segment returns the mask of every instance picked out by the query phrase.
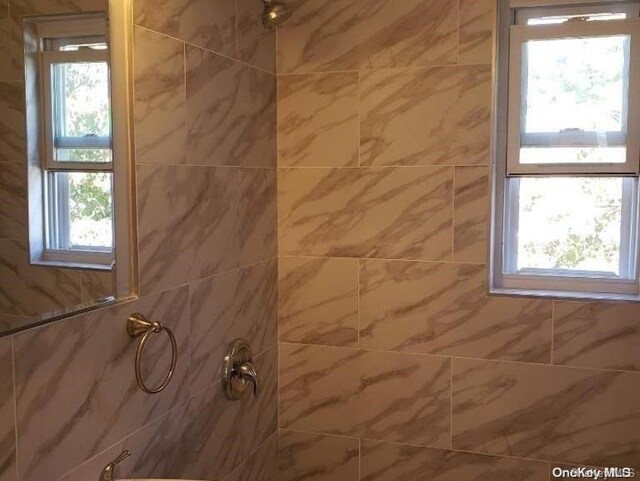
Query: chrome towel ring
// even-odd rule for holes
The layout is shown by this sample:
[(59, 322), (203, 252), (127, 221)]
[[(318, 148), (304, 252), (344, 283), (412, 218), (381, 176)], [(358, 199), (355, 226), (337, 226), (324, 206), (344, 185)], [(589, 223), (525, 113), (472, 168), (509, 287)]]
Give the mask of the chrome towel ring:
[[(166, 388), (170, 382), (174, 374), (177, 360), (177, 345), (175, 337), (172, 331), (161, 323), (151, 321), (141, 314), (137, 313), (133, 313), (128, 317), (127, 324), (127, 332), (131, 338), (134, 338), (142, 336), (136, 350), (135, 359), (135, 374), (138, 385), (143, 392), (150, 394), (155, 394), (160, 392)], [(141, 362), (142, 352), (148, 339), (152, 334), (166, 332), (171, 342), (172, 352), (171, 366), (162, 383), (157, 388), (148, 388), (142, 377), (141, 370)]]

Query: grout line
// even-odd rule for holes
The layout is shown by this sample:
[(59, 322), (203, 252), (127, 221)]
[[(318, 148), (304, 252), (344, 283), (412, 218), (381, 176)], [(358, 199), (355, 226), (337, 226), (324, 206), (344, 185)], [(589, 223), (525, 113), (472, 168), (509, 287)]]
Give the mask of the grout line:
[(359, 437), (358, 440), (358, 480), (361, 481), (362, 479), (362, 441)]
[[(334, 170), (353, 170), (358, 169), (362, 170), (369, 169), (440, 169), (456, 167), (490, 167), (490, 164), (470, 164), (466, 165), (456, 164), (445, 164), (417, 164), (413, 165), (395, 164), (371, 165), (366, 164), (360, 165), (327, 166), (282, 165), (279, 166), (280, 169), (295, 170), (317, 170), (321, 171)], [(164, 165), (155, 163), (154, 165)], [(178, 165), (185, 165), (183, 164), (175, 164)]]
[(357, 267), (356, 265), (357, 271), (357, 347), (360, 348), (361, 317), (360, 308), (360, 298), (361, 294), (360, 289), (360, 281), (361, 259), (357, 257)]
[(362, 135), (362, 73), (358, 70), (358, 84), (357, 93), (358, 115), (358, 123), (357, 146), (357, 166), (362, 167), (361, 153)]
[(346, 256), (333, 256), (311, 255), (303, 255), (281, 254), (279, 258), (284, 259), (288, 258), (295, 259), (357, 259), (369, 261), (397, 262), (412, 263), (435, 264), (433, 265), (445, 264), (466, 265), (483, 266), (487, 264), (483, 262), (452, 261), (448, 260), (431, 260), (409, 259), (388, 258), (360, 257), (354, 256), (350, 257)]
[(451, 200), (451, 261), (454, 261), (456, 257), (455, 242), (455, 202), (456, 180), (456, 167), (452, 167), (451, 175), (452, 179)]
[(459, 68), (479, 66), (493, 66), (493, 62), (473, 62), (461, 64), (455, 63), (447, 63), (424, 65), (420, 65), (388, 67), (369, 68), (357, 69), (329, 70), (305, 70), (286, 72), (278, 72), (279, 77), (280, 76), (314, 75), (346, 73), (363, 72), (388, 71), (396, 71), (400, 72), (405, 71), (409, 72), (422, 71), (437, 68)]
[(19, 460), (18, 428), (17, 390), (16, 361), (17, 360), (15, 344), (15, 336), (11, 335), (11, 350), (12, 372), (13, 397), (14, 419), (14, 431), (15, 453), (15, 471), (16, 481), (20, 480)]
[(453, 449), (453, 365), (454, 361), (452, 357), (449, 364), (450, 372), (450, 387), (449, 391), (450, 397), (449, 431), (450, 439), (449, 438), (450, 444), (450, 448)]

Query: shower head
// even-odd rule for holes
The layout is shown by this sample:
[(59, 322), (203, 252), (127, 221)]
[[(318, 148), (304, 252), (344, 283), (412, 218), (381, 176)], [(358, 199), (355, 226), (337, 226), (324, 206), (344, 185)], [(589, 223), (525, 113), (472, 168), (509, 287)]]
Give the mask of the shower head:
[(264, 7), (261, 19), (263, 24), (267, 29), (272, 30), (290, 16), (290, 11), (287, 6), (277, 1), (271, 0), (263, 0)]

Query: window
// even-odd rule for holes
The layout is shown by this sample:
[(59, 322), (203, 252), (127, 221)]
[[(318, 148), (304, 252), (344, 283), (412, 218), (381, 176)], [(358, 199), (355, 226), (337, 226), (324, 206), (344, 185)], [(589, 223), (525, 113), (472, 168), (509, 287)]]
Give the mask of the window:
[(41, 119), (42, 185), (44, 244), (40, 260), (44, 262), (85, 264), (97, 267), (111, 267), (114, 258), (113, 205), (113, 179), (110, 88), (109, 83), (109, 54), (105, 18), (92, 16), (58, 21), (44, 21), (36, 24), (38, 48), (38, 81), (41, 103), (39, 110)]
[(491, 291), (498, 293), (546, 294), (574, 297), (638, 297), (638, 179), (640, 160), (640, 9), (639, 3), (622, 3), (513, 8), (517, 0), (504, 0), (501, 6), (498, 48), (498, 111), (495, 141), (496, 167), (494, 179), (494, 198)]

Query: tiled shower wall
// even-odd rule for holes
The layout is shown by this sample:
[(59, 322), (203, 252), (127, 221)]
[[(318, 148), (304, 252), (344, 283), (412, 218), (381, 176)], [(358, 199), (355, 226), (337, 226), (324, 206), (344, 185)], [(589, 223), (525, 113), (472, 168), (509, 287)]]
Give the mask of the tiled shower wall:
[(307, 479), (328, 481), (467, 480), (548, 480), (554, 463), (640, 466), (640, 308), (630, 304), (597, 304), (485, 296), (492, 67), (492, 34), (495, 0), (290, 0), (294, 14), (278, 32), (279, 238), (279, 373), (280, 481)]
[[(96, 480), (102, 467), (123, 449), (131, 449), (134, 455), (120, 466), (119, 475), (251, 481), (270, 472), (260, 464), (271, 460), (258, 455), (275, 449), (277, 364), (276, 135), (275, 35), (264, 30), (259, 21), (260, 3), (254, 0), (135, 0), (134, 5), (135, 123), (140, 299), (0, 339), (0, 481)], [(133, 367), (135, 344), (125, 333), (126, 316), (137, 311), (171, 326), (178, 340), (179, 358), (175, 377), (167, 390), (155, 396), (143, 394), (136, 386)], [(262, 395), (235, 403), (224, 399), (218, 376), (226, 345), (237, 337), (247, 337), (253, 345), (262, 382)], [(0, 36), (17, 39), (20, 16), (99, 10), (105, 6), (101, 0), (11, 0), (11, 4), (0, 5)], [(150, 384), (158, 384), (168, 365), (168, 341), (156, 337), (147, 354), (146, 373)], [(8, 57), (19, 58), (14, 44), (1, 43), (2, 72), (14, 67)]]

